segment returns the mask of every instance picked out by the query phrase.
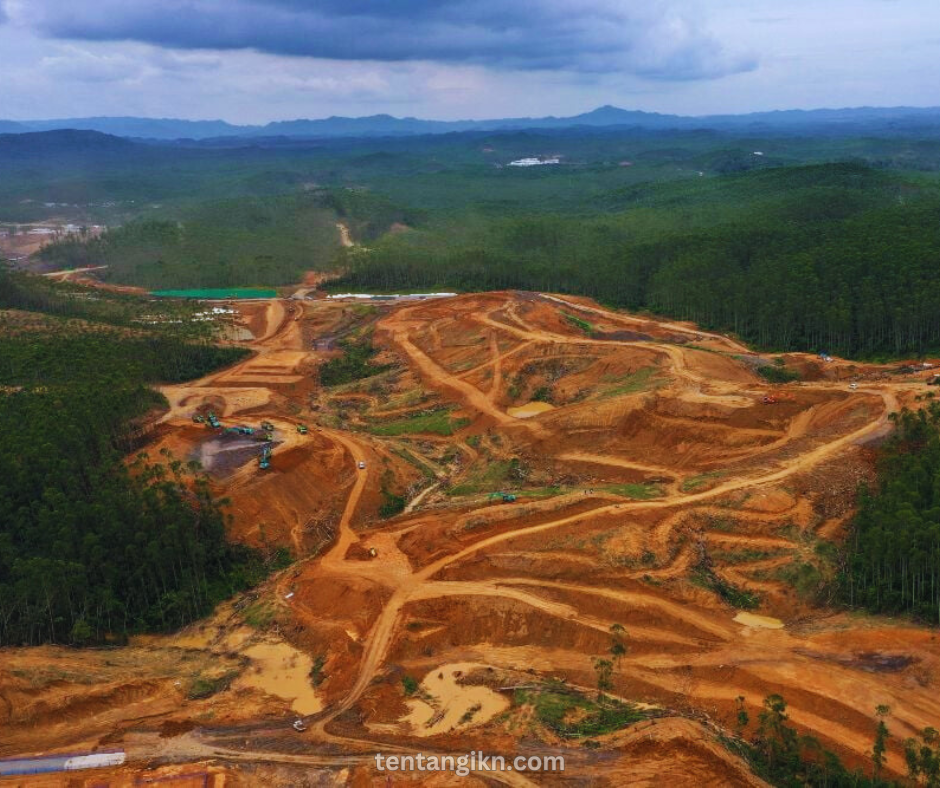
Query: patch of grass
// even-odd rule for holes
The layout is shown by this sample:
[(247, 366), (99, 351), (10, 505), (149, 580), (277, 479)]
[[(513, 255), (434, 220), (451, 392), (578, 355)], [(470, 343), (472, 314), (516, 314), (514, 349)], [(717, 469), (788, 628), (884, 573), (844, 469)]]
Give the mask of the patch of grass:
[(793, 587), (800, 599), (813, 604), (824, 603), (831, 597), (837, 574), (838, 550), (835, 545), (821, 540), (815, 546), (813, 560), (797, 561), (779, 568), (774, 574), (775, 578), (783, 581)]
[(406, 675), (402, 677), (402, 684), (405, 695), (410, 696), (414, 695), (417, 691), (419, 687), (419, 683), (415, 678)]
[(205, 699), (227, 689), (239, 674), (238, 671), (229, 671), (217, 677), (209, 677), (199, 676), (194, 679), (189, 688), (187, 695), (189, 699), (194, 700)]
[(692, 582), (715, 593), (734, 608), (745, 610), (754, 610), (760, 606), (760, 597), (755, 593), (738, 588), (717, 575), (709, 565), (702, 563), (697, 566), (691, 577)]
[(571, 488), (559, 486), (548, 486), (544, 487), (520, 490), (516, 492), (518, 497), (543, 498), (548, 498), (569, 493)]
[(325, 655), (318, 655), (314, 660), (309, 675), (311, 682), (314, 687), (319, 687), (327, 677), (324, 673), (323, 670), (326, 660)]
[(373, 365), (370, 360), (379, 352), (372, 346), (370, 339), (365, 338), (355, 342), (342, 340), (339, 344), (344, 354), (324, 363), (319, 370), (320, 384), (326, 387), (341, 385), (376, 375), (387, 370), (388, 366)]
[(680, 486), (680, 490), (687, 493), (692, 492), (703, 486), (710, 481), (720, 478), (724, 473), (720, 471), (708, 472), (684, 479)]
[(589, 335), (592, 336), (596, 334), (597, 330), (594, 325), (584, 320), (566, 312), (562, 312), (562, 314), (569, 323)]
[(661, 488), (653, 484), (626, 483), (624, 484), (612, 485), (602, 488), (606, 491), (618, 495), (638, 500), (647, 500), (662, 496), (663, 492)]
[(656, 375), (658, 371), (655, 367), (645, 367), (618, 379), (618, 383), (613, 387), (602, 392), (599, 396), (604, 399), (619, 396), (636, 393), (650, 388), (652, 380)]
[(379, 514), (381, 518), (386, 519), (393, 517), (401, 513), (405, 509), (406, 501), (404, 497), (383, 488), (381, 492), (384, 500), (379, 509)]
[(246, 624), (251, 627), (257, 629), (266, 629), (272, 622), (275, 614), (275, 610), (272, 604), (266, 600), (259, 600), (244, 609), (243, 617)]
[(748, 563), (778, 556), (791, 551), (787, 550), (778, 550), (772, 551), (747, 549), (738, 551), (719, 551), (709, 552), (713, 559), (719, 560), (725, 563), (734, 564)]
[[(403, 393), (390, 398), (382, 405), (382, 410), (394, 410), (418, 405), (426, 399), (426, 393), (421, 387), (415, 387)], [(381, 410), (377, 410), (375, 414), (381, 416)]]
[(520, 466), (519, 459), (492, 461), (488, 462), (475, 472), (464, 482), (450, 489), (447, 494), (453, 496), (471, 495), (483, 492), (491, 492), (498, 491), (518, 470)]
[(776, 363), (775, 364), (760, 366), (756, 370), (759, 375), (770, 383), (781, 384), (792, 382), (801, 379), (800, 374), (796, 371)]
[(482, 704), (477, 703), (470, 707), (461, 717), (459, 721), (461, 725), (470, 723), (474, 717), (482, 708)]
[(442, 409), (404, 419), (382, 424), (373, 425), (370, 430), (373, 434), (385, 436), (398, 436), (408, 434), (418, 434), (425, 433), (449, 436), (469, 425), (472, 420), (465, 418), (452, 419), (449, 409)]
[(422, 472), (427, 479), (431, 480), (436, 479), (436, 475), (433, 469), (427, 464), (406, 449), (401, 447), (393, 447), (392, 452)]
[(594, 700), (576, 691), (555, 687), (538, 690), (516, 690), (515, 701), (518, 705), (532, 705), (538, 721), (558, 736), (570, 739), (591, 738), (613, 732), (644, 719), (644, 714), (633, 705), (605, 697), (599, 700)]
[(541, 386), (535, 390), (532, 396), (532, 401), (539, 402), (545, 402), (550, 403), (552, 400), (552, 389), (547, 386)]

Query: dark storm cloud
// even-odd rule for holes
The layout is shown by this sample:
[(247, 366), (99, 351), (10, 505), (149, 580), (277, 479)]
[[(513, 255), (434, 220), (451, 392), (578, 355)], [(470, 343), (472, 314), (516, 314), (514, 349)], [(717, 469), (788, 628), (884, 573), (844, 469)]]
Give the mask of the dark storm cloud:
[(603, 73), (625, 72), (662, 80), (708, 79), (755, 68), (754, 59), (727, 52), (694, 15), (684, 12), (683, 0), (404, 0), (101, 0), (92, 4), (70, 0), (30, 0), (29, 9), (33, 25), (45, 35), (57, 38), (93, 40), (134, 40), (171, 48), (212, 49), (252, 49), (276, 54), (342, 60), (407, 61), (422, 60), (521, 69), (551, 69)]

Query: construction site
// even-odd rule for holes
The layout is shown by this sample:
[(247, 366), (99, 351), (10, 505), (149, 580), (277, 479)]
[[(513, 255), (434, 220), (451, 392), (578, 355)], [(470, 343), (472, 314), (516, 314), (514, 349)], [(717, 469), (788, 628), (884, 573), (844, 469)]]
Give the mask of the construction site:
[[(765, 355), (693, 325), (612, 311), (584, 298), (525, 292), (501, 292), (400, 300), (327, 299), (304, 287), (296, 296), (246, 301), (231, 308), (238, 343), (253, 351), (247, 360), (198, 381), (161, 388), (169, 403), (143, 450), (199, 462), (228, 506), (230, 540), (290, 558), (258, 588), (219, 607), (210, 618), (173, 635), (137, 637), (116, 648), (6, 648), (0, 667), (0, 758), (121, 750), (124, 761), (72, 773), (0, 777), (0, 785), (356, 785), (648, 785), (745, 786), (764, 784), (728, 743), (744, 709), (755, 721), (768, 694), (785, 697), (791, 722), (854, 766), (869, 761), (876, 706), (891, 707), (886, 773), (905, 775), (902, 740), (940, 722), (940, 641), (934, 629), (842, 610), (822, 592), (851, 517), (858, 485), (873, 478), (872, 450), (890, 431), (893, 412), (919, 407), (933, 373), (928, 365), (899, 374), (887, 367), (810, 354)], [(563, 755), (565, 772), (386, 773), (376, 767), (375, 753), (460, 755), (474, 750), (504, 756)], [(322, 385), (320, 370), (355, 346), (370, 348), (369, 372), (335, 385)], [(768, 367), (799, 373), (793, 382), (771, 383)]]

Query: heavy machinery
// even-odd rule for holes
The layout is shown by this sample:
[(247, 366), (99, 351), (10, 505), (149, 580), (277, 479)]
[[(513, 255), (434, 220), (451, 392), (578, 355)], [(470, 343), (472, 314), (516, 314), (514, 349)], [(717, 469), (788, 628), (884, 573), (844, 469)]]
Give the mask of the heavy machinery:
[(307, 730), (306, 726), (302, 719), (296, 719), (292, 725), (293, 729), (299, 732), (303, 732)]
[(298, 433), (302, 435), (308, 434), (308, 427), (304, 424), (297, 424), (296, 427)]
[(264, 431), (270, 432), (274, 432), (275, 426), (271, 422), (267, 421), (262, 421), (260, 425), (260, 429)]
[(270, 468), (271, 449), (269, 445), (265, 445), (262, 450), (259, 460), (259, 468), (262, 470), (266, 470)]
[(200, 414), (197, 413), (192, 415), (192, 421), (195, 423), (205, 423), (206, 419)]
[(498, 499), (504, 502), (514, 502), (517, 500), (517, 496), (513, 494), (509, 493), (501, 492), (490, 493), (489, 498), (490, 500), (494, 500)]
[(225, 432), (230, 434), (245, 435), (249, 436), (254, 434), (254, 429), (249, 427), (241, 426), (236, 426), (234, 427), (229, 427), (225, 429)]
[(762, 403), (768, 405), (776, 404), (778, 400), (775, 396), (771, 395), (765, 395), (762, 399)]
[(218, 429), (222, 426), (213, 412), (210, 412), (207, 417), (207, 427), (214, 429)]

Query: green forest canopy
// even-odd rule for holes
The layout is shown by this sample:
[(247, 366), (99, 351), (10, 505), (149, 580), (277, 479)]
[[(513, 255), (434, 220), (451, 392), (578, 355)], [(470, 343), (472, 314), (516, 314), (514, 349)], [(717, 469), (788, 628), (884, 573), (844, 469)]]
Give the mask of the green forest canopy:
[(761, 170), (715, 178), (635, 186), (607, 193), (590, 215), (540, 214), (472, 222), (465, 226), (441, 220), (417, 231), (386, 238), (366, 254), (355, 252), (346, 255), (347, 275), (331, 285), (339, 289), (402, 288), (477, 290), (520, 289), (586, 294), (618, 306), (693, 320), (708, 328), (731, 331), (758, 345), (781, 350), (824, 350), (850, 355), (921, 353), (940, 346), (940, 189), (933, 183), (874, 170), (855, 163)]
[(897, 430), (880, 452), (878, 483), (873, 489), (863, 489), (847, 546), (848, 554), (844, 580), (844, 596), (849, 603), (879, 613), (908, 614), (928, 623), (940, 624), (940, 403), (931, 403), (928, 409), (915, 412), (903, 411), (895, 418)]
[(209, 611), (214, 603), (249, 584), (259, 571), (258, 559), (248, 551), (225, 543), (223, 514), (197, 469), (167, 457), (158, 465), (143, 459), (128, 470), (124, 462), (133, 421), (166, 401), (146, 384), (189, 380), (243, 357), (244, 350), (220, 347), (182, 332), (171, 323), (147, 329), (129, 325), (130, 301), (57, 286), (0, 270), (0, 310), (44, 310), (0, 313), (0, 505), (0, 645), (97, 641), (131, 632), (182, 626)]

